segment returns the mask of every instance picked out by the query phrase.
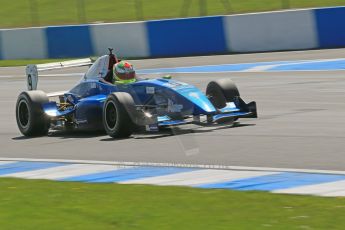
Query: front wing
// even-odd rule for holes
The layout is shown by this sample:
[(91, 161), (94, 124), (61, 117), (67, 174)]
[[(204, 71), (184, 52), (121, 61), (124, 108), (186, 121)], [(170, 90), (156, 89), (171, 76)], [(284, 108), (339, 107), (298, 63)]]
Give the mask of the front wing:
[[(234, 121), (240, 118), (257, 118), (257, 111), (256, 102), (251, 102), (247, 104), (240, 97), (236, 97), (234, 102), (228, 102), (225, 107), (218, 110), (215, 114), (209, 115), (205, 115), (201, 114), (199, 115), (195, 115), (191, 117), (187, 117), (181, 120), (175, 120), (166, 115), (167, 116), (162, 116), (158, 117), (158, 126), (173, 126), (185, 124), (190, 123), (203, 124), (207, 124), (220, 123), (224, 121), (232, 120)], [(204, 115), (204, 121), (201, 119)]]

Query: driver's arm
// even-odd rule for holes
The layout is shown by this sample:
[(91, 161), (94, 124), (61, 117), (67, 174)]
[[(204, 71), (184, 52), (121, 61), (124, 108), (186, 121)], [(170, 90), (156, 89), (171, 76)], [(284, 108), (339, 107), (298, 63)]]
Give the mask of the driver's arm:
[(101, 77), (99, 81), (106, 84), (113, 85), (113, 84), (109, 82), (102, 78)]
[(111, 70), (110, 69), (104, 78), (100, 78), (100, 80), (102, 83), (111, 84), (112, 86), (113, 82), (112, 84), (113, 76), (113, 71)]

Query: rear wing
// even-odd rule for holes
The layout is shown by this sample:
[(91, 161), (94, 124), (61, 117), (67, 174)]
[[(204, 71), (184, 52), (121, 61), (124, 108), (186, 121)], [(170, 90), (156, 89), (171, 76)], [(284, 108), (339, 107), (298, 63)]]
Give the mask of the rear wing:
[(38, 80), (38, 76), (39, 72), (44, 71), (74, 67), (88, 66), (92, 66), (93, 60), (90, 58), (86, 58), (84, 59), (80, 59), (68, 61), (51, 63), (44, 64), (34, 65), (31, 64), (26, 66), (27, 87), (29, 91), (32, 90), (37, 90)]

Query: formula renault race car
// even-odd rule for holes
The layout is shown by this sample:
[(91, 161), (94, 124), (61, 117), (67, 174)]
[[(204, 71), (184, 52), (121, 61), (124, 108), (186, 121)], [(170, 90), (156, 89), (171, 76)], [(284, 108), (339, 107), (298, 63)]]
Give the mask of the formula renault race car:
[[(195, 86), (166, 77), (155, 79), (138, 79), (135, 83), (125, 84), (106, 84), (99, 81), (99, 75), (104, 76), (109, 68), (109, 59), (112, 55), (104, 55), (92, 63), (90, 59), (86, 59), (39, 65), (28, 65), (26, 69), (28, 86), (28, 91), (23, 92), (19, 95), (16, 106), (16, 118), (19, 130), (24, 136), (39, 136), (46, 135), (50, 130), (105, 130), (108, 135), (115, 138), (122, 138), (129, 137), (139, 126), (149, 131), (159, 131), (160, 127), (181, 125), (188, 123), (194, 123), (200, 125), (210, 125), (219, 123), (230, 124), (240, 118), (257, 118), (256, 102), (245, 103), (241, 98), (238, 89), (230, 79), (223, 79), (211, 81), (207, 86), (205, 94)], [(77, 66), (91, 66), (77, 85), (67, 92), (47, 94), (37, 89), (38, 75), (40, 71)]]

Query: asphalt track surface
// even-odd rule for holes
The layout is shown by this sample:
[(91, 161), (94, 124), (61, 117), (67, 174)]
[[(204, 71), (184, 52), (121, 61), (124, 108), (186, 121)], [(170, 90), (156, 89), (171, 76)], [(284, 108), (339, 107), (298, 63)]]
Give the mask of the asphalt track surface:
[[(203, 74), (176, 74), (175, 79), (193, 84), (204, 90), (208, 82), (216, 78), (230, 77), (236, 82), (245, 101), (257, 100), (259, 119), (243, 119), (234, 127), (220, 127), (202, 128), (191, 125), (154, 134), (138, 133), (128, 139), (115, 140), (102, 133), (79, 133), (51, 132), (48, 137), (32, 138), (23, 137), (18, 130), (15, 119), (15, 104), (18, 94), (26, 88), (24, 67), (0, 68), (0, 157), (46, 159), (64, 159), (143, 162), (180, 163), (216, 165), (311, 169), (345, 170), (345, 71), (269, 72), (256, 73), (250, 72)], [(316, 51), (273, 53), (161, 59), (132, 61), (137, 68), (161, 68), (200, 65), (253, 62), (335, 58), (344, 58), (345, 50), (324, 50)], [(69, 90), (81, 77), (73, 73), (83, 73), (86, 68), (74, 68), (45, 73), (40, 79), (39, 88), (47, 92)], [(67, 74), (57, 76), (53, 74)]]

